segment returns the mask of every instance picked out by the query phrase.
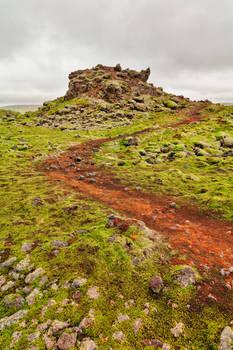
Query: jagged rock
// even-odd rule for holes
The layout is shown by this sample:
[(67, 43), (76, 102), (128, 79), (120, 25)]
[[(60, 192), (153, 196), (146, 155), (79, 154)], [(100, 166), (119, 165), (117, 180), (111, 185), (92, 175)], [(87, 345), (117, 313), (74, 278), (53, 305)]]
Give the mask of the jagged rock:
[(118, 340), (121, 342), (124, 342), (126, 338), (125, 334), (121, 331), (116, 331), (112, 336), (113, 339)]
[(24, 317), (28, 311), (29, 310), (21, 310), (17, 312), (10, 316), (0, 319), (0, 331), (2, 331), (7, 327), (15, 323)]
[(93, 341), (89, 338), (84, 338), (81, 343), (81, 345), (80, 350), (94, 350), (98, 348), (95, 342)]
[(33, 249), (34, 245), (34, 243), (28, 242), (24, 242), (21, 247), (21, 251), (24, 252), (29, 252)]
[(157, 294), (158, 293), (162, 290), (164, 286), (163, 283), (162, 278), (159, 276), (153, 276), (149, 282), (149, 286), (152, 291)]
[(77, 337), (77, 334), (75, 333), (62, 333), (58, 340), (57, 345), (60, 350), (69, 350), (71, 348), (75, 348), (76, 341)]
[(187, 267), (182, 269), (179, 271), (179, 276), (177, 277), (177, 281), (181, 283), (183, 287), (187, 287), (188, 286), (196, 283), (196, 277), (194, 272), (191, 267)]
[(170, 329), (172, 334), (176, 337), (176, 338), (180, 336), (180, 334), (182, 334), (184, 330), (184, 324), (180, 322), (181, 323), (177, 323), (175, 327)]
[(64, 329), (69, 327), (69, 323), (67, 322), (63, 322), (58, 320), (54, 320), (52, 324), (52, 333), (55, 334), (62, 330), (64, 330)]
[(30, 256), (28, 255), (16, 265), (15, 270), (19, 272), (20, 272), (29, 268), (30, 266)]
[(232, 348), (231, 343), (232, 345), (233, 339), (233, 333), (232, 329), (228, 326), (223, 329), (223, 330), (220, 337), (220, 343), (219, 350), (231, 350)]
[(87, 292), (87, 294), (89, 297), (89, 299), (98, 299), (99, 297), (98, 287), (96, 285), (95, 287), (89, 288)]
[(140, 318), (139, 318), (134, 322), (133, 326), (135, 335), (136, 334), (137, 334), (142, 325), (142, 319)]
[(3, 275), (1, 275), (0, 278), (0, 288), (6, 281), (6, 277)]
[(15, 282), (11, 281), (8, 282), (4, 285), (1, 287), (1, 291), (5, 292), (6, 291), (12, 288), (15, 284)]
[(12, 257), (10, 258), (4, 262), (0, 264), (0, 268), (7, 267), (11, 267), (14, 263), (16, 261), (16, 257)]
[(30, 283), (41, 276), (41, 275), (45, 273), (46, 272), (42, 269), (44, 268), (39, 268), (37, 269), (31, 273), (28, 274), (25, 279), (25, 281), (28, 285)]
[(19, 294), (11, 294), (7, 295), (4, 299), (4, 304), (7, 308), (14, 307), (20, 308), (24, 306), (24, 298)]
[(92, 324), (93, 320), (93, 319), (85, 317), (80, 323), (78, 327), (78, 332), (82, 332), (82, 330), (87, 328)]
[(56, 338), (54, 337), (52, 337), (47, 334), (46, 333), (43, 337), (44, 341), (45, 341), (46, 349), (54, 349), (56, 344)]
[(61, 241), (57, 239), (55, 240), (50, 244), (54, 247), (58, 247), (61, 248), (69, 246), (68, 245), (68, 243), (64, 241)]
[(87, 282), (87, 279), (83, 278), (84, 279), (74, 279), (71, 285), (72, 290), (73, 289), (75, 289), (79, 288)]
[(10, 345), (11, 347), (15, 345), (19, 340), (22, 336), (22, 332), (18, 331), (15, 331), (12, 335), (12, 340)]
[(118, 313), (117, 319), (118, 317), (118, 322), (127, 321), (125, 320), (130, 320), (129, 316), (128, 315), (124, 315), (120, 313), (119, 315)]
[(31, 333), (28, 335), (28, 342), (32, 342), (40, 337), (40, 332), (38, 331)]
[(41, 299), (42, 295), (43, 294), (41, 294), (39, 289), (37, 288), (35, 288), (26, 298), (26, 300), (28, 305), (32, 305), (35, 301), (36, 296), (37, 297), (40, 297)]

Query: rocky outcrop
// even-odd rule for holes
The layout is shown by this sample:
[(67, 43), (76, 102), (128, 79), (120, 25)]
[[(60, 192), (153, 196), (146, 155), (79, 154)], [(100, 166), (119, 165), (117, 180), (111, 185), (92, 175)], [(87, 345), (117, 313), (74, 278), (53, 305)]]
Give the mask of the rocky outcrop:
[(109, 102), (113, 102), (126, 97), (127, 99), (134, 95), (149, 94), (155, 96), (163, 94), (161, 88), (157, 88), (152, 85), (147, 83), (150, 73), (150, 68), (148, 68), (139, 72), (129, 69), (122, 70), (121, 66), (118, 64), (114, 67), (107, 67), (100, 64), (91, 69), (79, 70), (72, 72), (69, 76), (69, 88), (64, 98), (68, 100), (79, 96), (83, 94), (99, 98), (102, 98)]

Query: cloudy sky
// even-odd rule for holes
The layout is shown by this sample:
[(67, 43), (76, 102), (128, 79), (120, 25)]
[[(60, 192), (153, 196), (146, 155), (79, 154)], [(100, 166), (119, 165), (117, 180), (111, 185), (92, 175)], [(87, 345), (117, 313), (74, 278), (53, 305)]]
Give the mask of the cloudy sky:
[(233, 0), (0, 0), (0, 105), (34, 103), (38, 103), (63, 95), (67, 89), (69, 72), (79, 69), (91, 67), (99, 63), (110, 65), (121, 63), (122, 67), (140, 70), (150, 66), (151, 70), (150, 82), (157, 86), (163, 86), (165, 91), (183, 95), (196, 99), (208, 98), (214, 101), (233, 101)]

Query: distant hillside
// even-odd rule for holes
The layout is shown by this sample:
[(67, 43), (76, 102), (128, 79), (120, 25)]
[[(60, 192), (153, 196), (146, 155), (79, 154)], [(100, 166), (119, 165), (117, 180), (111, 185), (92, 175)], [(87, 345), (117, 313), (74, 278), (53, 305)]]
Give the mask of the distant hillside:
[(8, 105), (10, 106), (6, 106), (0, 107), (0, 109), (5, 109), (15, 111), (20, 113), (31, 112), (35, 111), (41, 106), (37, 105)]

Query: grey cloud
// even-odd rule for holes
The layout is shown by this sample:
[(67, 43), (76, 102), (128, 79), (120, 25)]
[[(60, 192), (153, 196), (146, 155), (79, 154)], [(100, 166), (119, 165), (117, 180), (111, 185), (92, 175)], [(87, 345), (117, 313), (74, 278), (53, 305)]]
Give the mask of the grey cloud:
[(194, 98), (208, 98), (216, 100), (231, 99), (232, 90), (233, 26), (233, 0), (173, 0), (120, 0), (116, 1), (102, 0), (69, 0), (65, 1), (49, 0), (0, 0), (1, 9), (0, 16), (0, 104), (31, 101), (41, 102), (45, 99), (63, 95), (67, 87), (67, 76), (70, 71), (99, 64), (114, 65), (119, 62), (125, 67), (140, 69), (150, 66), (152, 72), (150, 81), (172, 92), (178, 92)]

